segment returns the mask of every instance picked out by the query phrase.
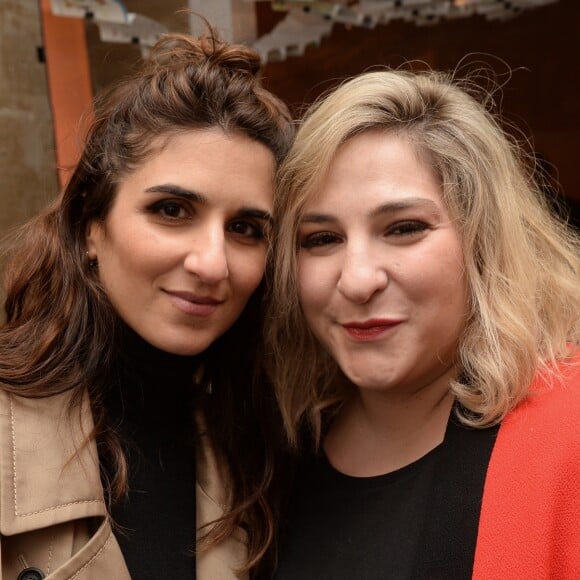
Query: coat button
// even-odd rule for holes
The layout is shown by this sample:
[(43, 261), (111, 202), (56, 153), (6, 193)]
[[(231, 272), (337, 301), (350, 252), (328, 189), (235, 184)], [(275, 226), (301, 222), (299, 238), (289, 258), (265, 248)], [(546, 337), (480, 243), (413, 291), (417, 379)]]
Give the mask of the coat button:
[(18, 575), (17, 580), (41, 580), (45, 578), (45, 575), (39, 568), (30, 567), (25, 569)]

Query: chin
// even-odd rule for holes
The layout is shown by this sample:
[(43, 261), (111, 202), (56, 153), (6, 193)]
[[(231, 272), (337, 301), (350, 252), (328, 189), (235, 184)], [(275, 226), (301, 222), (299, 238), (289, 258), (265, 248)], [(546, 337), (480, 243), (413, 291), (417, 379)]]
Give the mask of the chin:
[(383, 390), (388, 389), (388, 384), (386, 384), (384, 376), (370, 376), (366, 373), (362, 373), (343, 371), (346, 376), (355, 387), (362, 390)]
[(389, 391), (390, 386), (383, 381), (373, 380), (363, 380), (352, 383), (360, 390), (365, 391)]
[(165, 339), (162, 337), (156, 336), (154, 340), (148, 341), (156, 348), (167, 353), (179, 356), (193, 356), (198, 355), (205, 351), (211, 344), (214, 341), (208, 341), (192, 340), (191, 337), (173, 337)]
[(200, 354), (204, 352), (212, 343), (197, 344), (193, 345), (184, 342), (171, 346), (165, 350), (169, 353), (180, 356), (195, 356)]

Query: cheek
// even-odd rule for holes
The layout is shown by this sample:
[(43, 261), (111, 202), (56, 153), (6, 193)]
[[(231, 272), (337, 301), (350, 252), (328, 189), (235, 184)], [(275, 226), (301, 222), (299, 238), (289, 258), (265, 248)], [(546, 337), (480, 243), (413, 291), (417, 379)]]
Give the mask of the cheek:
[(463, 293), (466, 287), (464, 261), (459, 241), (451, 233), (432, 245), (425, 247), (423, 251), (414, 255), (412, 260), (400, 260), (399, 273), (404, 277), (410, 281), (414, 280), (419, 291), (423, 293), (456, 296)]
[(447, 259), (442, 266), (441, 271), (443, 275), (441, 284), (444, 291), (446, 291), (449, 305), (459, 309), (466, 307), (468, 287), (464, 263), (460, 249), (454, 246), (447, 254)]
[(313, 278), (311, 274), (311, 262), (307, 259), (299, 259), (297, 261), (297, 279), (298, 297), (303, 309), (308, 309), (308, 306), (311, 300), (311, 296), (313, 293)]
[(437, 264), (437, 267), (430, 267), (425, 270), (418, 287), (425, 303), (430, 303), (432, 307), (440, 312), (440, 318), (448, 321), (449, 326), (462, 325), (468, 311), (468, 286), (461, 255), (451, 248), (445, 258), (434, 258), (432, 264)]
[(99, 270), (105, 275), (106, 271), (111, 271), (113, 275), (144, 274), (153, 269), (163, 262), (160, 256), (158, 247), (150, 247), (142, 242), (142, 240), (129, 237), (119, 240), (112, 240), (104, 249), (99, 258)]
[(230, 276), (233, 292), (238, 294), (240, 298), (247, 300), (250, 296), (258, 287), (264, 275), (266, 260), (266, 251), (242, 252), (233, 256), (230, 262)]
[(307, 258), (298, 261), (297, 270), (298, 296), (302, 309), (310, 326), (315, 324), (318, 317), (329, 302), (332, 291), (332, 282), (333, 278), (328, 268), (329, 264), (318, 260), (312, 260)]

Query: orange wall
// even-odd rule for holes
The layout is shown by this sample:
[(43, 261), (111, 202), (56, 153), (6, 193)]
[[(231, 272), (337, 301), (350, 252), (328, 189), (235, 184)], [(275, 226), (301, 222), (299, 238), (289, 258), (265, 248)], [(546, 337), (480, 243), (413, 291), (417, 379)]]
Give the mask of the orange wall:
[(65, 185), (69, 175), (80, 155), (80, 143), (79, 132), (81, 120), (91, 110), (92, 92), (91, 79), (85, 31), (85, 23), (83, 19), (54, 16), (50, 9), (50, 0), (41, 0), (42, 22), (47, 73), (54, 128), (56, 153), (56, 161), (59, 173), (59, 181), (61, 188)]

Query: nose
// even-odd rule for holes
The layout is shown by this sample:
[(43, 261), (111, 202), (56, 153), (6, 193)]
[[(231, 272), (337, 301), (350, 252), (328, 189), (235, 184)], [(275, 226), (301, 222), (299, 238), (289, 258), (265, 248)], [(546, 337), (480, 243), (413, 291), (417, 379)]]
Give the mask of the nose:
[(340, 275), (337, 284), (337, 289), (344, 297), (353, 302), (363, 304), (367, 302), (377, 293), (385, 289), (388, 283), (388, 278), (386, 266), (383, 262), (373, 255), (370, 248), (365, 247), (352, 250), (347, 250)]
[(229, 274), (226, 241), (223, 229), (220, 225), (220, 227), (209, 227), (198, 233), (195, 239), (191, 241), (190, 249), (187, 254), (184, 261), (184, 266), (187, 271), (195, 275), (204, 283), (210, 285), (216, 284), (227, 278)]

